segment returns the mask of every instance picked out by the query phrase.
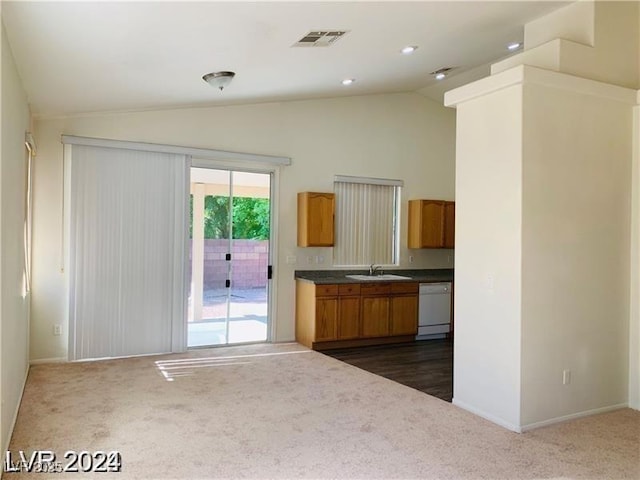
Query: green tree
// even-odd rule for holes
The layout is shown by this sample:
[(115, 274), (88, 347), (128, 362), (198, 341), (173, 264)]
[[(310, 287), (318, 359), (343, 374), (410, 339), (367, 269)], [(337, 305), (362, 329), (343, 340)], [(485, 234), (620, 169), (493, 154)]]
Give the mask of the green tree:
[(223, 196), (205, 196), (204, 217), (204, 237), (210, 239), (229, 239), (229, 197)]
[[(240, 197), (233, 197), (233, 239), (249, 239), (264, 240), (269, 238), (270, 228), (270, 204), (269, 199)], [(206, 196), (204, 208), (204, 237), (208, 239), (222, 239), (229, 238), (229, 196)], [(190, 236), (192, 238), (193, 196), (190, 198)]]
[(237, 197), (233, 199), (233, 239), (249, 239), (264, 240), (269, 238), (270, 227), (269, 222), (270, 207), (268, 199), (241, 197)]

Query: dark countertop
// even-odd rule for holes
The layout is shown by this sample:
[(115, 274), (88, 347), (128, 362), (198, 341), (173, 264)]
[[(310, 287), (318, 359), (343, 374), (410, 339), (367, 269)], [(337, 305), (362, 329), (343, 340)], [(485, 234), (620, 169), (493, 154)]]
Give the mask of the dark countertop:
[[(373, 281), (363, 280), (358, 280), (347, 278), (346, 275), (361, 274), (368, 275), (368, 270), (296, 270), (294, 273), (294, 278), (316, 284), (336, 284), (359, 283), (367, 283)], [(383, 273), (411, 277), (411, 280), (380, 280), (386, 282), (410, 282), (431, 283), (438, 282), (453, 281), (454, 275), (454, 269), (387, 269)]]

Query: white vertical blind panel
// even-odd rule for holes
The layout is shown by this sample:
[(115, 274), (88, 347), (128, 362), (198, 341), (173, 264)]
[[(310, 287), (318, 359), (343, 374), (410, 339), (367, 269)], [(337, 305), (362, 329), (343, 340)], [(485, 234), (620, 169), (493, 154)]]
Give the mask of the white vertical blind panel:
[(360, 183), (334, 182), (334, 187), (336, 198), (336, 241), (334, 249), (334, 264), (339, 265), (350, 265), (391, 264), (395, 263), (395, 234), (394, 225), (396, 218), (396, 186), (364, 184)]
[(184, 285), (185, 211), (187, 160), (184, 155), (73, 145), (71, 162), (70, 323), (74, 331), (74, 359), (112, 357), (167, 352), (172, 350), (172, 325), (184, 311)]

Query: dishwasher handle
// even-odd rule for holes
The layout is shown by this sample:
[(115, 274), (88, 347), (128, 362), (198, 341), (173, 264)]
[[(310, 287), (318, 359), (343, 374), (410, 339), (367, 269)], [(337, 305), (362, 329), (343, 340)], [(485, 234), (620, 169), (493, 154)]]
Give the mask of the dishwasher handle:
[(420, 295), (446, 294), (450, 294), (451, 290), (451, 282), (440, 282), (438, 283), (424, 283), (419, 285), (419, 291)]

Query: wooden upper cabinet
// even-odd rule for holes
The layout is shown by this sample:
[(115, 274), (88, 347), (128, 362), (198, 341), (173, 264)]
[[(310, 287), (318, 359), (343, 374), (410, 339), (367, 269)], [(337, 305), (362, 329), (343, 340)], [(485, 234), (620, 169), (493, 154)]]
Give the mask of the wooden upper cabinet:
[(408, 248), (454, 248), (455, 226), (455, 202), (439, 200), (409, 200)]
[(297, 223), (298, 221), (297, 244), (300, 247), (328, 247), (334, 245), (334, 220), (335, 198), (333, 193), (300, 192), (297, 198)]
[(444, 234), (443, 247), (453, 249), (455, 246), (455, 202), (446, 201), (444, 208)]

